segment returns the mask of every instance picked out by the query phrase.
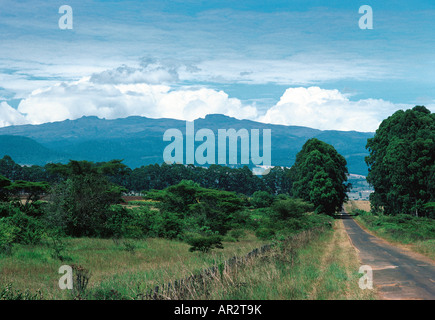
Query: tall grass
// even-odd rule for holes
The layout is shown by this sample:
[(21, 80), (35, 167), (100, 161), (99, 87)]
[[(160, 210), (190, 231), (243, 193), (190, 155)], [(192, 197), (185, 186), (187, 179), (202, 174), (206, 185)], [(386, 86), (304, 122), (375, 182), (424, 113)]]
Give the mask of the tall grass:
[(91, 294), (100, 292), (116, 292), (120, 298), (132, 299), (145, 290), (160, 283), (164, 283), (173, 279), (182, 278), (213, 264), (219, 263), (235, 255), (245, 254), (255, 248), (260, 246), (265, 242), (259, 241), (253, 234), (247, 233), (237, 242), (224, 242), (224, 249), (218, 249), (206, 254), (198, 252), (189, 252), (189, 245), (181, 242), (162, 239), (130, 240), (134, 246), (134, 251), (127, 250), (122, 241), (106, 239), (84, 238), (77, 238), (64, 240), (66, 244), (66, 255), (71, 259), (63, 262), (54, 258), (48, 242), (33, 246), (17, 245), (12, 255), (0, 257), (0, 289), (11, 283), (15, 289), (23, 292), (27, 289), (31, 292), (41, 291), (44, 299), (71, 299), (71, 295), (67, 290), (59, 290), (58, 281), (61, 276), (58, 272), (61, 265), (68, 264), (80, 265), (91, 271), (91, 276), (87, 291)]
[(374, 291), (362, 291), (358, 285), (358, 280), (361, 275), (358, 274), (359, 265), (355, 249), (350, 245), (341, 221), (337, 221), (336, 229), (320, 233), (305, 233), (289, 242), (278, 246), (257, 259), (253, 259), (234, 269), (225, 269), (208, 283), (199, 288), (192, 288), (189, 292), (188, 299), (233, 300), (294, 300), (317, 299), (376, 299)]

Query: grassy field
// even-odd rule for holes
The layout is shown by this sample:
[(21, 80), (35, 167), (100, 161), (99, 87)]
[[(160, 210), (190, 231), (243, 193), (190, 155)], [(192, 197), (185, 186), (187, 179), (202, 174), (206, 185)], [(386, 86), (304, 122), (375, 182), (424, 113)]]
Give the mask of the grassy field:
[[(223, 241), (224, 249), (215, 249), (208, 253), (189, 252), (190, 245), (184, 242), (159, 238), (150, 238), (146, 240), (125, 240), (90, 238), (67, 238), (62, 240), (64, 244), (63, 261), (56, 257), (50, 242), (43, 241), (40, 245), (22, 245), (16, 244), (12, 254), (0, 256), (0, 292), (10, 284), (13, 290), (36, 292), (40, 292), (43, 299), (56, 300), (71, 299), (75, 297), (71, 291), (59, 289), (59, 282), (61, 275), (57, 272), (62, 265), (74, 265), (83, 267), (90, 272), (90, 278), (83, 299), (135, 299), (157, 286), (188, 277), (214, 265), (218, 265), (234, 256), (242, 257), (252, 250), (270, 242), (259, 240), (252, 231), (247, 233), (236, 242)], [(211, 281), (206, 290), (191, 292), (187, 299), (214, 299), (225, 300), (264, 299), (270, 300), (339, 299), (375, 299), (376, 295), (374, 291), (361, 290), (358, 285), (358, 279), (362, 276), (358, 272), (360, 264), (355, 250), (350, 243), (341, 220), (335, 220), (333, 229), (327, 229), (319, 235), (309, 232), (294, 242), (284, 245), (279, 241), (274, 249), (263, 256), (250, 260), (244, 265), (230, 272), (225, 271)], [(153, 203), (141, 201), (128, 204), (135, 206), (153, 205)]]
[(386, 216), (381, 215), (377, 216), (370, 213), (370, 203), (367, 201), (350, 201), (344, 206), (348, 213), (359, 213), (355, 218), (358, 223), (376, 235), (392, 243), (405, 246), (412, 251), (420, 253), (432, 259), (435, 259), (435, 220), (426, 218), (419, 218), (408, 215)]
[[(59, 279), (58, 268), (64, 264), (74, 264), (83, 266), (91, 272), (90, 282), (86, 291), (89, 299), (113, 298), (120, 299), (134, 299), (140, 294), (155, 286), (169, 281), (186, 277), (212, 265), (219, 263), (233, 256), (242, 256), (253, 249), (265, 244), (250, 233), (238, 242), (224, 242), (224, 250), (214, 250), (208, 254), (188, 252), (189, 244), (161, 239), (138, 240), (134, 242), (134, 250), (127, 250), (124, 244), (109, 240), (82, 238), (68, 240), (66, 256), (72, 261), (62, 262), (51, 257), (49, 248), (43, 245), (35, 246), (18, 246), (12, 256), (0, 258), (0, 288), (12, 283), (14, 289), (23, 292), (27, 289), (34, 293), (40, 291), (44, 299), (73, 299), (72, 292), (60, 290), (58, 284)], [(376, 299), (375, 292), (358, 288), (359, 266), (358, 258), (345, 233), (342, 221), (336, 220), (333, 229), (290, 245), (294, 250), (281, 246), (277, 246), (265, 256), (252, 260), (235, 272), (225, 273), (211, 282), (207, 291), (195, 292), (188, 299), (218, 299), (222, 300), (265, 299), (271, 300), (310, 299)], [(116, 297), (110, 294), (116, 291)]]
[(162, 239), (154, 239), (129, 241), (127, 246), (121, 242), (117, 243), (111, 240), (83, 238), (67, 240), (67, 247), (66, 256), (72, 260), (62, 262), (51, 257), (50, 250), (46, 245), (30, 246), (17, 246), (12, 256), (0, 256), (0, 288), (10, 283), (14, 284), (13, 288), (22, 291), (28, 289), (32, 292), (41, 291), (44, 299), (71, 299), (70, 293), (59, 289), (58, 283), (60, 276), (57, 271), (62, 264), (73, 264), (82, 266), (92, 272), (88, 287), (88, 292), (101, 294), (115, 289), (122, 298), (133, 299), (139, 293), (167, 281), (182, 278), (209, 266), (223, 261), (235, 255), (243, 255), (255, 248), (259, 247), (264, 243), (251, 234), (248, 234), (238, 242), (224, 242), (224, 249), (216, 249), (207, 254), (196, 252), (189, 252), (189, 245), (181, 242)]
[(365, 300), (377, 299), (376, 291), (370, 290), (363, 290), (359, 288), (358, 281), (362, 275), (358, 273), (360, 265), (356, 251), (350, 243), (341, 220), (336, 220), (333, 229), (314, 237), (304, 246), (297, 249), (296, 253), (288, 249), (277, 248), (264, 257), (253, 261), (236, 272), (228, 273), (220, 278), (216, 278), (206, 294), (202, 293), (196, 293), (192, 295), (192, 299), (209, 299), (230, 300), (234, 299), (295, 300)]

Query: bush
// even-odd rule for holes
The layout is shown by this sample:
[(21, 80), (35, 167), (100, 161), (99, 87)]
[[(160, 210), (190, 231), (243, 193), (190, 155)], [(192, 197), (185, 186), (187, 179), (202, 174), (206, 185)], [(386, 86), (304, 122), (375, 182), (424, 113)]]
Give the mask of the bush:
[(61, 262), (68, 261), (72, 261), (71, 257), (70, 257), (66, 255), (67, 247), (67, 246), (64, 240), (60, 234), (56, 232), (52, 232), (54, 233), (49, 237), (49, 241), (48, 247), (50, 248), (51, 252), (50, 254), (52, 258), (56, 260), (60, 260)]
[(275, 236), (275, 230), (274, 230), (270, 228), (261, 228), (257, 230), (255, 234), (257, 238), (261, 239), (262, 240), (272, 240)]
[(272, 208), (276, 214), (276, 218), (284, 220), (290, 218), (296, 218), (301, 217), (303, 213), (311, 211), (314, 209), (312, 204), (310, 204), (299, 199), (288, 199), (284, 200), (279, 200), (273, 203)]
[(0, 254), (11, 255), (12, 253), (13, 248), (14, 244), (16, 241), (16, 235), (18, 234), (19, 230), (17, 227), (12, 224), (11, 224), (9, 220), (5, 218), (0, 218)]
[(125, 240), (122, 242), (123, 248), (124, 250), (132, 254), (135, 254), (136, 246), (135, 242), (134, 242), (130, 240)]
[(189, 249), (190, 252), (199, 251), (205, 253), (207, 253), (214, 248), (223, 249), (222, 241), (222, 237), (218, 235), (213, 235), (215, 236), (210, 236), (206, 237), (202, 236), (198, 236), (191, 238), (187, 240), (187, 243), (191, 245), (191, 249), (190, 247)]
[(17, 227), (19, 230), (16, 235), (16, 242), (22, 244), (30, 244), (32, 245), (40, 243), (41, 239), (45, 236), (45, 225), (37, 218), (29, 216), (22, 212), (17, 212), (12, 216), (5, 219), (9, 219), (10, 223)]
[(164, 211), (166, 212), (160, 213), (161, 217), (159, 229), (159, 235), (162, 237), (169, 239), (174, 239), (178, 237), (183, 233), (184, 227), (184, 221), (180, 218), (178, 214), (172, 212), (168, 212)]
[(251, 201), (252, 205), (256, 208), (265, 208), (270, 206), (273, 202), (275, 198), (273, 195), (265, 191), (255, 191), (251, 199)]
[(239, 239), (245, 236), (245, 231), (241, 229), (235, 229), (231, 230), (228, 234), (228, 236), (237, 240), (238, 242), (239, 240)]
[(4, 217), (8, 217), (20, 212), (19, 208), (11, 203), (1, 203), (0, 201), (0, 218)]

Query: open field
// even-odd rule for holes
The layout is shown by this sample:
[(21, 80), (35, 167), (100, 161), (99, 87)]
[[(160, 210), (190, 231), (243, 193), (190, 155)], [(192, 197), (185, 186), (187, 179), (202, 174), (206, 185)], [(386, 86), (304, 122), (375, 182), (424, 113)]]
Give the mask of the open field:
[(291, 259), (291, 249), (283, 250), (277, 249), (269, 255), (252, 262), (234, 274), (227, 274), (221, 279), (216, 279), (208, 295), (198, 295), (196, 299), (215, 299), (230, 300), (234, 299), (295, 300), (356, 300), (377, 299), (376, 292), (372, 290), (363, 290), (359, 288), (358, 281), (361, 276), (358, 272), (360, 265), (357, 254), (345, 231), (341, 220), (336, 220), (333, 230), (328, 230), (317, 237), (310, 239), (306, 246), (298, 248)]
[(362, 210), (368, 212), (370, 212), (371, 208), (370, 207), (370, 201), (366, 200), (349, 200), (348, 202), (344, 204), (344, 208), (346, 211), (347, 212), (352, 212), (357, 209)]
[(224, 242), (224, 249), (216, 249), (207, 254), (196, 252), (188, 252), (189, 245), (181, 242), (162, 239), (133, 240), (135, 248), (133, 252), (126, 250), (122, 242), (117, 244), (112, 240), (84, 238), (67, 240), (67, 255), (72, 260), (63, 262), (53, 259), (50, 255), (50, 249), (43, 245), (31, 246), (17, 246), (12, 256), (2, 256), (0, 260), (0, 286), (4, 286), (9, 283), (13, 283), (13, 288), (22, 291), (29, 289), (32, 293), (40, 289), (45, 299), (67, 299), (71, 297), (68, 293), (59, 289), (58, 282), (61, 275), (57, 273), (60, 266), (66, 264), (74, 264), (83, 266), (91, 272), (88, 290), (96, 292), (115, 290), (123, 297), (129, 299), (133, 298), (139, 293), (167, 281), (182, 278), (211, 265), (221, 262), (235, 255), (243, 255), (255, 248), (260, 247), (264, 242), (258, 240), (255, 236), (249, 234), (238, 242)]
[[(81, 238), (68, 240), (68, 256), (72, 261), (61, 262), (52, 258), (48, 248), (43, 245), (35, 246), (18, 246), (11, 257), (2, 257), (0, 264), (0, 283), (2, 287), (9, 283), (13, 283), (13, 288), (22, 291), (28, 289), (33, 293), (40, 290), (44, 299), (69, 299), (73, 298), (70, 292), (60, 290), (58, 284), (59, 279), (58, 268), (64, 264), (74, 264), (83, 266), (92, 273), (87, 291), (89, 298), (113, 298), (110, 293), (116, 292), (116, 298), (134, 299), (140, 294), (157, 285), (186, 277), (212, 265), (222, 262), (233, 256), (241, 256), (265, 243), (248, 234), (238, 242), (224, 242), (224, 250), (214, 250), (208, 254), (188, 252), (188, 244), (161, 239), (134, 240), (135, 249), (132, 253), (126, 250), (123, 245), (112, 240)], [(325, 231), (319, 235), (310, 235), (295, 243), (290, 243), (288, 247), (277, 247), (264, 256), (252, 260), (235, 271), (213, 279), (206, 292), (195, 292), (188, 299), (214, 299), (231, 300), (256, 299), (279, 300), (304, 299), (376, 299), (375, 292), (358, 288), (359, 266), (358, 257), (345, 232), (341, 220), (335, 220), (333, 229)]]

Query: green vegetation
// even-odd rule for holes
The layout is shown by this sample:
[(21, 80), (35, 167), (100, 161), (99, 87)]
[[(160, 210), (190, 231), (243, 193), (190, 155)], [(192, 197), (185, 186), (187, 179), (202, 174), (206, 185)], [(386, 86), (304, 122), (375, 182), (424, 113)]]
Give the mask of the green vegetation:
[[(81, 266), (90, 272), (90, 278), (84, 298), (91, 299), (103, 298), (109, 295), (112, 290), (119, 294), (119, 299), (135, 299), (142, 293), (159, 285), (175, 279), (181, 279), (212, 265), (218, 264), (235, 255), (242, 255), (264, 244), (251, 233), (247, 233), (239, 242), (222, 242), (224, 248), (219, 250), (213, 250), (206, 254), (199, 252), (189, 252), (190, 245), (184, 242), (159, 238), (139, 239), (127, 239), (129, 244), (125, 245), (125, 239), (73, 238), (63, 238), (64, 246), (63, 254), (70, 258), (65, 261), (61, 261), (52, 255), (53, 251), (51, 239), (45, 238), (37, 245), (28, 245), (16, 244), (13, 254), (8, 256), (0, 253), (0, 291), (7, 286), (12, 283), (12, 288), (19, 292), (23, 293), (27, 290), (33, 295), (40, 291), (44, 299), (70, 299), (74, 298), (71, 292), (60, 290), (58, 284), (60, 276), (58, 272), (60, 266), (65, 264)], [(133, 253), (129, 246), (134, 246)]]
[(303, 232), (278, 246), (256, 260), (251, 260), (245, 265), (234, 270), (228, 269), (223, 269), (221, 276), (217, 277), (202, 290), (195, 288), (189, 292), (187, 299), (252, 300), (303, 300), (310, 299), (315, 300), (376, 299), (376, 292), (368, 290), (361, 290), (358, 286), (358, 280), (362, 275), (357, 273), (359, 266), (356, 252), (349, 242), (341, 220), (335, 221), (335, 227), (322, 232)]
[(398, 111), (382, 122), (373, 139), (368, 139), (367, 148), (371, 154), (366, 159), (369, 169), (367, 180), (374, 187), (375, 191), (370, 198), (373, 212), (382, 212), (387, 215), (410, 214), (417, 216), (435, 217), (435, 211), (425, 206), (429, 202), (435, 201), (435, 115), (423, 106), (417, 106), (410, 110)]
[[(122, 163), (122, 160), (112, 160), (108, 162), (94, 163), (87, 161), (71, 161), (67, 164), (49, 163), (44, 166), (21, 166), (13, 161), (11, 157), (5, 155), (0, 161), (0, 174), (12, 181), (48, 182), (52, 185), (61, 182), (70, 175), (78, 175), (91, 172), (104, 175), (110, 182), (136, 193), (155, 189), (161, 190), (179, 183), (183, 180), (191, 180), (205, 188), (222, 190), (251, 195), (257, 191), (265, 191), (274, 195), (284, 193), (290, 193), (292, 184), (288, 168), (275, 167), (270, 170), (269, 174), (261, 177), (252, 174), (251, 170), (247, 166), (240, 168), (233, 168), (217, 165), (212, 165), (208, 168), (178, 164), (169, 165), (165, 163), (161, 165), (155, 164), (132, 169)], [(0, 182), (1, 189), (4, 182)]]
[(316, 212), (329, 214), (333, 214), (341, 211), (342, 206), (347, 197), (346, 193), (349, 189), (346, 183), (348, 171), (346, 165), (346, 160), (332, 146), (314, 138), (307, 141), (297, 155), (295, 163), (292, 168), (293, 186), (293, 194), (297, 197), (314, 204)]
[(382, 215), (378, 216), (361, 211), (356, 219), (369, 229), (373, 231), (378, 235), (388, 240), (404, 244), (411, 244), (413, 249), (433, 259), (435, 258), (435, 219), (417, 217), (405, 214), (390, 216)]
[(431, 258), (435, 258), (435, 220), (430, 218), (417, 217), (407, 214), (402, 214), (391, 216), (380, 214), (376, 214), (360, 209), (356, 203), (353, 200), (349, 206), (351, 213), (360, 224), (380, 237), (392, 242), (407, 245), (409, 245), (412, 250), (423, 254)]
[[(44, 166), (20, 166), (7, 156), (0, 160), (0, 299), (142, 299), (156, 286), (194, 275), (207, 267), (219, 271), (206, 290), (189, 292), (191, 299), (296, 299), (373, 298), (373, 294), (363, 293), (356, 286), (358, 258), (346, 235), (342, 222), (333, 220), (333, 215), (341, 210), (348, 190), (346, 160), (330, 145), (314, 138), (305, 143), (291, 169), (275, 167), (266, 176), (254, 176), (248, 167), (235, 169), (214, 165), (204, 168), (187, 165), (150, 165), (132, 170), (119, 160), (100, 163), (85, 161), (71, 161), (67, 164), (52, 163)], [(368, 179), (375, 189), (372, 199), (373, 214), (359, 210), (351, 204), (351, 208), (360, 223), (387, 239), (415, 246), (420, 251), (434, 258), (435, 213), (434, 184), (434, 116), (422, 106), (405, 112), (399, 111), (382, 123), (374, 138), (368, 140), (370, 173)], [(72, 292), (58, 289), (59, 267), (64, 264), (72, 265), (76, 288)], [(228, 260), (251, 254), (255, 256), (231, 271), (225, 267)], [(258, 248), (263, 249), (265, 244), (268, 249), (257, 256)], [(125, 195), (136, 195), (128, 204)]]
[[(122, 206), (121, 196), (124, 189), (112, 181), (124, 175), (125, 168), (120, 161), (115, 160), (108, 163), (96, 164), (86, 161), (72, 161), (66, 165), (51, 165), (49, 171), (60, 179), (50, 187), (44, 182), (11, 181), (2, 177), (2, 197), (4, 201), (0, 203), (0, 280), (1, 288), (7, 288), (11, 282), (17, 292), (4, 298), (39, 297), (28, 293), (41, 289), (44, 297), (59, 299), (84, 298), (88, 299), (111, 298), (137, 298), (153, 286), (191, 274), (211, 265), (218, 265), (230, 257), (243, 255), (267, 242), (279, 242), (296, 233), (318, 227), (330, 227), (331, 217), (312, 213), (313, 206), (300, 199), (295, 199), (285, 194), (276, 195), (265, 192), (258, 192), (252, 197), (230, 191), (206, 188), (191, 180), (184, 180), (161, 190), (151, 190), (144, 193), (144, 200)], [(57, 270), (62, 263), (74, 266), (75, 281), (80, 287), (69, 293), (60, 291), (56, 281), (60, 278)], [(183, 265), (182, 273), (174, 270)], [(112, 267), (104, 266), (109, 262)], [(131, 263), (131, 269), (125, 263)]]

